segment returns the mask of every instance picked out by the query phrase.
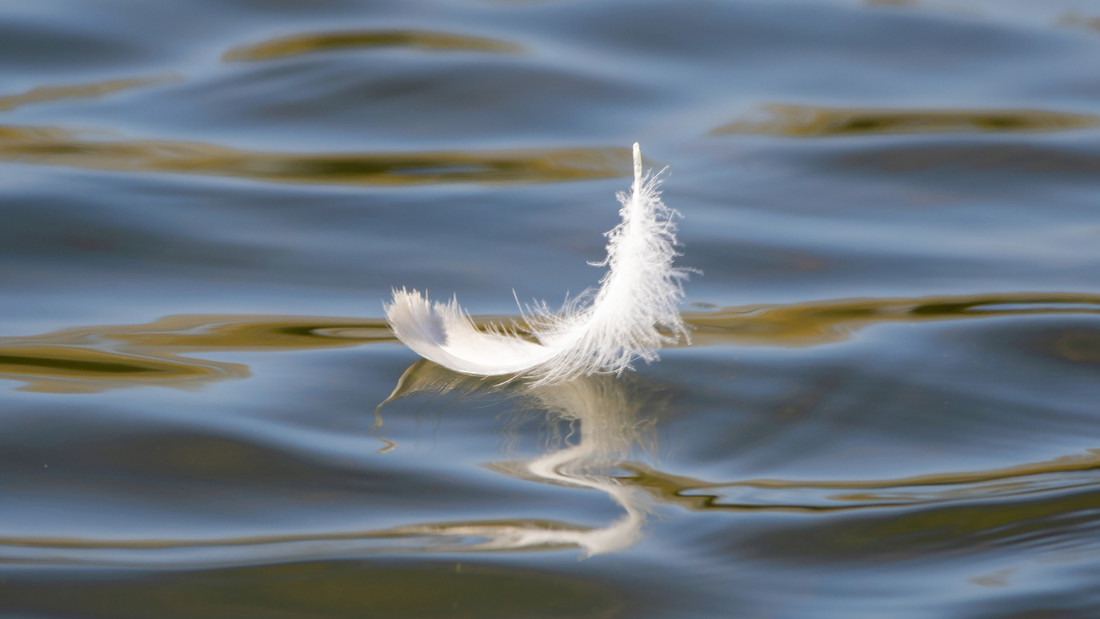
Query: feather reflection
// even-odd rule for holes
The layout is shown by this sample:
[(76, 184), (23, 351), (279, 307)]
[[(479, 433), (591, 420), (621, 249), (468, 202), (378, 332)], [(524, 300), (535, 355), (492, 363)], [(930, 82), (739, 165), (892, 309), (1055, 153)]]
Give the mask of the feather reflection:
[[(544, 413), (549, 422), (563, 421), (578, 429), (571, 434), (575, 441), (563, 439), (560, 446), (532, 459), (492, 463), (490, 468), (519, 479), (592, 490), (604, 493), (624, 511), (623, 515), (604, 527), (593, 528), (541, 521), (474, 522), (409, 527), (404, 533), (480, 538), (485, 541), (463, 546), (464, 550), (507, 550), (576, 547), (587, 557), (626, 549), (639, 541), (653, 502), (648, 492), (624, 481), (615, 474), (634, 449), (649, 444), (654, 422), (654, 409), (662, 406), (663, 399), (657, 391), (636, 378), (599, 374), (553, 385), (500, 384), (492, 380), (458, 374), (429, 361), (419, 360), (404, 373), (390, 397), (379, 406), (379, 411), (388, 403), (415, 393), (458, 394), (463, 398), (499, 394), (515, 400), (522, 410), (537, 410)], [(387, 451), (397, 445), (392, 441), (381, 439), (388, 445), (380, 451)], [(375, 430), (382, 426), (381, 414), (377, 411)]]

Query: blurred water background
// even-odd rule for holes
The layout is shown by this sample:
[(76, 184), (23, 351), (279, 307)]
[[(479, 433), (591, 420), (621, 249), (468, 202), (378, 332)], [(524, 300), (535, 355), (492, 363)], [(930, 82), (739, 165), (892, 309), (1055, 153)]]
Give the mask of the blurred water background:
[[(260, 617), (1085, 617), (1100, 613), (1100, 12), (1095, 0), (728, 1), (581, 0), (15, 0), (0, 7), (0, 615), (19, 618)], [(614, 192), (628, 187), (632, 141), (666, 174), (665, 202), (681, 211), (682, 264), (702, 270), (686, 287), (693, 341), (620, 378), (600, 376), (538, 391), (460, 377), (423, 361), (394, 341), (380, 316), (393, 285), (457, 298), (479, 317), (517, 317), (514, 297), (556, 302), (597, 282), (605, 232), (618, 219)]]

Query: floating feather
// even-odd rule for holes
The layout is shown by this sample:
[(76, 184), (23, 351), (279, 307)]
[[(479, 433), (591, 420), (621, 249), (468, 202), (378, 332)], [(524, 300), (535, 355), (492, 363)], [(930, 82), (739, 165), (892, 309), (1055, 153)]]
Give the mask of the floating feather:
[(608, 268), (595, 291), (590, 290), (565, 304), (558, 313), (551, 312), (544, 302), (536, 305), (524, 317), (534, 341), (502, 326), (490, 325), (482, 332), (454, 297), (446, 303), (432, 303), (418, 291), (394, 290), (392, 302), (385, 306), (386, 317), (398, 339), (422, 356), (459, 373), (483, 376), (519, 375), (544, 385), (596, 373), (621, 373), (639, 358), (647, 362), (655, 361), (660, 345), (677, 341), (688, 334), (677, 307), (683, 296), (682, 283), (689, 271), (672, 266), (677, 253), (674, 220), (678, 213), (661, 202), (658, 173), (643, 175), (640, 146), (633, 144), (634, 180), (630, 193), (619, 192), (621, 223), (607, 233), (607, 257), (596, 265)]

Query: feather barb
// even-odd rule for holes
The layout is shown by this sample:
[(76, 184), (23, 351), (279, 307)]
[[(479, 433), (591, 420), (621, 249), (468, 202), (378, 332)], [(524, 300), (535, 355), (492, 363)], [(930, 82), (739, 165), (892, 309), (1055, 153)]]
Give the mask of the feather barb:
[(454, 298), (447, 302), (431, 302), (417, 290), (395, 289), (392, 301), (384, 306), (387, 318), (397, 338), (422, 356), (459, 373), (483, 376), (513, 375), (528, 378), (539, 384), (557, 383), (583, 375), (624, 372), (638, 359), (648, 362), (656, 361), (658, 348), (688, 335), (678, 310), (688, 270), (673, 265), (677, 255), (676, 222), (679, 213), (662, 203), (659, 174), (643, 174), (640, 146), (633, 144), (633, 182), (629, 193), (619, 192), (621, 222), (607, 233), (606, 258), (596, 266), (607, 267), (598, 287), (566, 302), (559, 312), (551, 312), (544, 303), (537, 304), (524, 315), (535, 341), (522, 338), (500, 325), (482, 332)]

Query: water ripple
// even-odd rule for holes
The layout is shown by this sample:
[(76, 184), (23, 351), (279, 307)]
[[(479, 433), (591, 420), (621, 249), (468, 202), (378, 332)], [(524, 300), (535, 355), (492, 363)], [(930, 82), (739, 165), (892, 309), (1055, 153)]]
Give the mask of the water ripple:
[(211, 381), (250, 376), (248, 368), (240, 364), (180, 356), (187, 353), (238, 350), (290, 350), (301, 348), (345, 347), (392, 337), (384, 321), (324, 318), (233, 316), (170, 316), (150, 324), (75, 328), (37, 336), (0, 338), (0, 377), (23, 381), (27, 391), (63, 393), (84, 393), (139, 386), (185, 387)]
[(622, 148), (527, 149), (473, 152), (300, 153), (248, 151), (208, 143), (161, 140), (93, 139), (59, 127), (0, 126), (0, 160), (25, 164), (69, 166), (87, 169), (129, 172), (150, 172), (224, 176), (269, 182), (365, 185), (417, 185), (443, 183), (544, 183), (624, 176), (628, 168), (629, 154)]
[[(44, 335), (0, 338), (0, 377), (25, 382), (24, 390), (51, 392), (90, 392), (143, 385), (177, 387), (250, 375), (246, 366), (180, 355), (235, 350), (281, 350), (347, 347), (394, 340), (385, 320), (296, 316), (192, 315), (168, 317), (149, 324), (74, 328)], [(1035, 293), (1014, 294), (822, 301), (786, 305), (733, 307), (715, 311), (685, 313), (685, 320), (693, 329), (693, 345), (753, 345), (803, 347), (843, 341), (864, 328), (879, 324), (1043, 315), (1100, 315), (1100, 295)], [(1059, 335), (1055, 343), (1042, 349), (1051, 356), (1084, 362), (1095, 360), (1095, 334), (1088, 330)], [(499, 316), (476, 317), (479, 325), (501, 320)]]
[(824, 137), (866, 135), (994, 132), (1048, 132), (1094, 127), (1100, 124), (1100, 116), (1029, 109), (906, 109), (880, 108), (837, 108), (783, 104), (763, 105), (763, 118), (751, 118), (735, 121), (713, 129), (710, 134), (758, 134), (788, 137)]
[(840, 480), (818, 481), (761, 479), (716, 483), (665, 474), (638, 463), (623, 466), (633, 473), (632, 482), (644, 487), (663, 500), (694, 510), (768, 511), (816, 513), (891, 508), (906, 508), (925, 505), (1011, 498), (1082, 489), (1100, 490), (1100, 449), (1090, 449), (1082, 454), (1062, 456), (1049, 461), (1030, 463), (983, 471), (965, 471), (919, 475), (896, 479)]
[(253, 44), (233, 48), (223, 55), (224, 61), (260, 61), (340, 49), (366, 49), (384, 47), (400, 47), (434, 51), (465, 51), (503, 53), (514, 53), (522, 51), (522, 47), (514, 44), (493, 39), (460, 35), (451, 33), (414, 30), (354, 30), (350, 31), (316, 32), (280, 37)]
[(117, 79), (90, 83), (36, 87), (15, 95), (0, 96), (0, 111), (5, 111), (30, 104), (56, 101), (77, 98), (93, 98), (130, 90), (182, 80), (176, 73), (146, 77)]
[(872, 325), (900, 322), (919, 322), (987, 318), (997, 316), (1019, 316), (1073, 314), (1100, 315), (1100, 295), (1069, 293), (1018, 293), (983, 295), (880, 299), (854, 299), (781, 305), (733, 307), (711, 312), (694, 312), (686, 314), (685, 319), (694, 328), (693, 339), (696, 344), (723, 343), (745, 345), (791, 346), (807, 346), (846, 340), (857, 331)]

